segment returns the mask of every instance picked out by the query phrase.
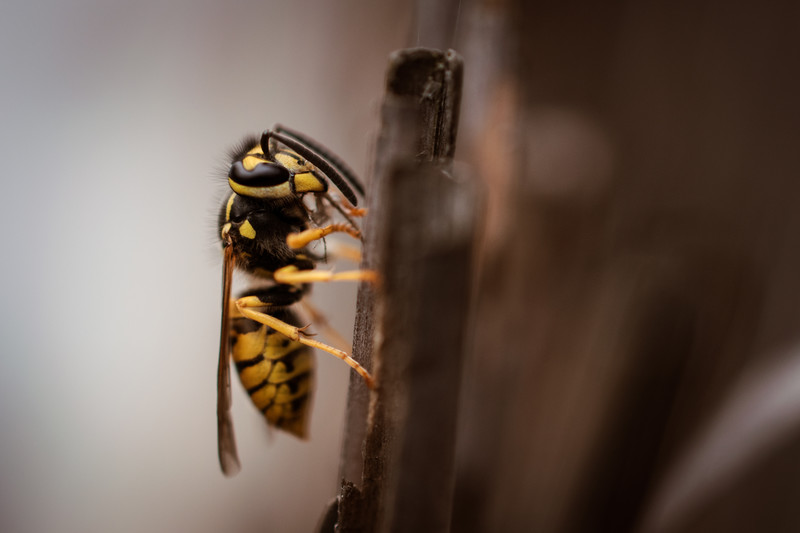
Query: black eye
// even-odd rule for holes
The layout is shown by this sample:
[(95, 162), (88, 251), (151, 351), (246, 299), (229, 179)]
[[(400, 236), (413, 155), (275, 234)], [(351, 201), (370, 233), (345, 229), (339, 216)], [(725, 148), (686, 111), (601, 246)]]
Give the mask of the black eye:
[(237, 161), (231, 166), (228, 177), (235, 183), (247, 187), (268, 187), (282, 184), (288, 181), (290, 177), (289, 171), (284, 167), (276, 163), (266, 162), (257, 164), (253, 170), (249, 171), (245, 169), (242, 161)]

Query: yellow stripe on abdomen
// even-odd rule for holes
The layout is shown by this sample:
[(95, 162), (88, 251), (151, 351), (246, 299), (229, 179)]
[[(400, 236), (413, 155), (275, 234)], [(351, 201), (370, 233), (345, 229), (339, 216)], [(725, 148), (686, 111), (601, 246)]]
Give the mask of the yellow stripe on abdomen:
[(313, 360), (310, 349), (301, 343), (293, 341), (264, 325), (258, 324), (242, 317), (234, 320), (231, 335), (233, 340), (232, 355), (241, 381), (250, 396), (253, 403), (265, 416), (269, 423), (301, 438), (305, 438), (311, 389), (311, 377), (313, 370)]

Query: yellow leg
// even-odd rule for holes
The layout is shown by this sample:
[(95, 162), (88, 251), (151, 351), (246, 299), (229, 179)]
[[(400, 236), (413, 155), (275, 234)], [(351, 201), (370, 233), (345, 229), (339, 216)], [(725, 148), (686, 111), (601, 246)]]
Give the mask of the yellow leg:
[(359, 270), (347, 271), (335, 273), (330, 271), (318, 270), (299, 270), (294, 264), (280, 268), (273, 273), (273, 277), (276, 282), (286, 284), (298, 284), (318, 282), (343, 281), (367, 281), (376, 285), (379, 281), (377, 272), (369, 270)]
[(331, 340), (333, 345), (345, 351), (352, 351), (352, 347), (342, 335), (332, 326), (323, 313), (310, 303), (306, 298), (299, 302), (300, 306), (299, 310), (303, 319), (315, 325), (315, 327), (322, 330), (325, 337)]
[(332, 205), (346, 216), (356, 217), (357, 218), (364, 217), (367, 213), (367, 208), (358, 208), (351, 204), (347, 199), (340, 195), (336, 195), (336, 199), (330, 195), (326, 194), (325, 196)]
[(349, 224), (341, 223), (337, 223), (319, 228), (313, 228), (297, 233), (292, 233), (287, 236), (287, 244), (293, 249), (299, 249), (304, 247), (314, 241), (336, 232), (343, 232), (348, 234), (357, 239), (360, 239), (361, 235), (359, 230)]
[(295, 341), (299, 341), (302, 329), (291, 325), (267, 314), (254, 310), (254, 308), (263, 308), (267, 306), (256, 296), (246, 296), (235, 301), (235, 306), (238, 312), (243, 316), (272, 328), (288, 338)]
[(365, 383), (370, 389), (374, 388), (374, 380), (367, 370), (345, 352), (315, 340), (304, 337), (304, 328), (298, 328), (263, 312), (255, 311), (254, 308), (265, 308), (264, 303), (254, 296), (246, 296), (235, 301), (236, 308), (243, 316), (272, 328), (290, 339), (327, 352), (342, 360), (352, 368), (364, 379)]
[(342, 197), (335, 198), (328, 194), (325, 194), (324, 197), (344, 218), (351, 225), (357, 228), (357, 225), (352, 218), (364, 217), (367, 213), (367, 209), (362, 208), (358, 208), (352, 205), (346, 198)]
[(353, 217), (362, 217), (366, 216), (367, 212), (367, 208), (360, 208), (352, 206), (347, 206), (346, 209), (349, 215)]
[(357, 264), (361, 262), (362, 256), (361, 251), (358, 247), (339, 241), (335, 241), (328, 244), (328, 259), (344, 259)]

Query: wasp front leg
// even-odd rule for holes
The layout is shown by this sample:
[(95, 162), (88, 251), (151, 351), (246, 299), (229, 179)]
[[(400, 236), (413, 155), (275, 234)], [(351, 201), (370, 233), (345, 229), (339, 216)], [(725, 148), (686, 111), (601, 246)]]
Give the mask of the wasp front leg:
[(336, 223), (318, 228), (311, 228), (298, 233), (292, 233), (287, 236), (287, 243), (291, 249), (299, 249), (303, 248), (312, 242), (323, 238), (333, 233), (345, 233), (357, 239), (361, 239), (361, 234), (359, 230), (350, 224), (342, 223)]
[(334, 241), (327, 244), (327, 254), (328, 259), (343, 259), (351, 262), (357, 264), (361, 263), (362, 259), (362, 254), (360, 248), (341, 241)]
[(235, 301), (235, 307), (241, 315), (275, 330), (291, 340), (325, 351), (342, 360), (352, 368), (362, 377), (369, 388), (374, 388), (374, 380), (367, 370), (343, 351), (315, 340), (307, 338), (303, 328), (296, 327), (258, 309), (268, 308), (270, 304), (261, 300), (256, 296), (245, 296)]
[[(376, 285), (380, 282), (376, 272), (369, 270), (356, 270), (337, 273), (320, 270), (302, 270), (293, 265), (288, 265), (275, 271), (272, 276), (278, 283), (291, 284), (338, 281), (366, 281)], [(343, 232), (360, 239), (360, 231), (351, 225), (342, 223), (336, 223), (320, 228), (311, 228), (298, 233), (290, 234), (287, 238), (287, 243), (291, 248), (300, 249), (314, 241), (336, 232)], [(360, 253), (356, 256), (360, 261)]]
[(361, 218), (367, 215), (367, 209), (357, 207), (350, 203), (346, 198), (342, 197), (335, 199), (329, 195), (325, 195), (332, 204), (333, 204), (335, 208), (341, 212), (347, 217)]

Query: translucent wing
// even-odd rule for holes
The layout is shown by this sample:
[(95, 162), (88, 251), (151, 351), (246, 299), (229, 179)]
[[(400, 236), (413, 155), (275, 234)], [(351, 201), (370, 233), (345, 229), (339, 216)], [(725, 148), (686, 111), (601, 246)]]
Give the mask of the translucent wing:
[(217, 406), (218, 428), (218, 452), (221, 469), (226, 476), (232, 476), (240, 471), (240, 464), (237, 452), (231, 413), (230, 359), (230, 310), (232, 275), (234, 267), (233, 251), (231, 246), (227, 245), (224, 250), (223, 271), (222, 313), (217, 388), (218, 397)]

